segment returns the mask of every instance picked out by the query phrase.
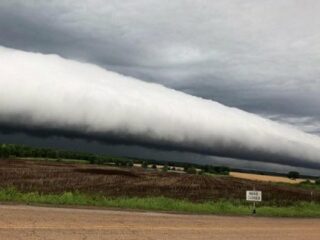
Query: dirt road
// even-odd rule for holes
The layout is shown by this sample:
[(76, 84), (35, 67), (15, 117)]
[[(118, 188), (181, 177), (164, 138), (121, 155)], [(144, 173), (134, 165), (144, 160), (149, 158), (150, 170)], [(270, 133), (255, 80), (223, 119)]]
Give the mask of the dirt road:
[(0, 208), (0, 239), (3, 240), (50, 240), (73, 240), (77, 239), (90, 240), (95, 239), (100, 240), (104, 239), (113, 240), (147, 240), (159, 239), (163, 240), (168, 239), (177, 240), (182, 239), (186, 240), (191, 239), (197, 240), (208, 239), (239, 240), (243, 239), (268, 240), (278, 239), (285, 240), (298, 240), (296, 239), (316, 240), (320, 240), (320, 219), (292, 219), (270, 218), (238, 217), (205, 216), (193, 215), (183, 215), (141, 212), (132, 212), (101, 210), (71, 209), (22, 206), (6, 206), (2, 205)]

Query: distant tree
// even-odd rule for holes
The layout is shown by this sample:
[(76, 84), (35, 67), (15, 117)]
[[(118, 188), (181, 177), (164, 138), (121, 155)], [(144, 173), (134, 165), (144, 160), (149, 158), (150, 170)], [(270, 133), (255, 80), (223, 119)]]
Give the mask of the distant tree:
[(10, 149), (6, 144), (2, 144), (0, 148), (0, 157), (4, 158), (8, 158), (10, 155)]
[(288, 178), (295, 180), (296, 179), (300, 177), (300, 176), (299, 172), (294, 171), (290, 171), (287, 176), (288, 176)]
[(129, 162), (128, 164), (128, 161), (122, 160), (119, 161), (121, 167), (125, 167), (128, 166)]
[(186, 173), (191, 174), (196, 174), (197, 172), (196, 168), (194, 167), (189, 167), (188, 169), (187, 167)]
[(220, 166), (219, 170), (219, 174), (225, 175), (229, 175), (230, 171), (230, 168), (225, 166)]
[(142, 167), (146, 169), (147, 167), (148, 169), (148, 163), (145, 161), (142, 162)]
[(188, 168), (189, 169), (193, 166), (189, 164), (184, 164), (184, 167), (183, 165), (184, 172), (188, 172)]
[(318, 178), (315, 180), (315, 184), (320, 185), (320, 178)]
[(308, 184), (306, 185), (311, 184), (312, 184), (311, 180), (310, 179), (306, 179), (306, 180), (301, 183), (304, 184)]
[(228, 167), (224, 166), (217, 166), (205, 165), (200, 168), (205, 172), (215, 174), (225, 175), (229, 175), (230, 169)]
[(134, 165), (133, 161), (131, 160), (130, 159), (127, 163), (128, 168), (129, 167), (133, 167)]
[(152, 164), (152, 168), (155, 169), (157, 169), (157, 165), (156, 164)]
[(206, 172), (210, 173), (214, 170), (212, 170), (212, 166), (208, 165), (204, 165), (202, 168), (203, 171)]
[(162, 169), (163, 172), (167, 172), (169, 169), (168, 165), (166, 164), (165, 164)]

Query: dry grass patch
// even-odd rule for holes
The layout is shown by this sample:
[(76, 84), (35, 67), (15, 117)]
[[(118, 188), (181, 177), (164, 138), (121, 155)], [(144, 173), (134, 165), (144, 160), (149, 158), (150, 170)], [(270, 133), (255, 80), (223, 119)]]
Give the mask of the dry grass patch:
[(279, 183), (283, 183), (298, 184), (302, 182), (306, 181), (306, 179), (301, 179), (301, 178), (293, 180), (286, 177), (277, 176), (263, 175), (253, 174), (249, 173), (231, 172), (230, 171), (230, 176), (238, 178), (251, 180), (258, 181), (274, 182)]

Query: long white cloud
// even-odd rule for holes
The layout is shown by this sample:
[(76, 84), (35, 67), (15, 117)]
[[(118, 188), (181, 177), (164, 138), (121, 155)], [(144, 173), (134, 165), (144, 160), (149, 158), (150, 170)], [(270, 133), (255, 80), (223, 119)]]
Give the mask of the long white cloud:
[(288, 0), (272, 1), (238, 0), (210, 1), (206, 0), (178, 0), (172, 1), (142, 0), (128, 1), (108, 0), (108, 4), (101, 0), (79, 1), (74, 0), (62, 1), (58, 0), (46, 1), (2, 0), (0, 4), (0, 45), (23, 50), (45, 53), (53, 53), (72, 59), (80, 59), (126, 75), (134, 76), (142, 80), (154, 82), (198, 96), (208, 98), (279, 121), (292, 122), (303, 130), (320, 135), (320, 110), (318, 106), (320, 101), (320, 70), (319, 66), (320, 46), (320, 1), (316, 0)]
[(10, 127), (17, 127), (23, 129), (38, 129), (78, 134), (84, 137), (103, 139), (112, 139), (129, 143), (153, 146), (209, 154), (302, 166), (320, 166), (320, 138), (303, 132), (288, 125), (283, 125), (234, 108), (230, 108), (216, 102), (196, 97), (155, 84), (148, 83), (129, 77), (105, 70), (94, 65), (64, 59), (55, 55), (46, 55), (26, 52), (0, 47), (0, 125)]

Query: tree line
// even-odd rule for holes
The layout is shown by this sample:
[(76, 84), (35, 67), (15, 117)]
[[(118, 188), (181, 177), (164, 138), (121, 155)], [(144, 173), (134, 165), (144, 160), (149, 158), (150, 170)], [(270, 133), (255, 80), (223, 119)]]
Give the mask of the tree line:
[(73, 151), (49, 148), (45, 148), (35, 147), (25, 145), (13, 144), (0, 144), (0, 158), (4, 159), (13, 158), (36, 158), (53, 159), (60, 160), (64, 159), (69, 160), (83, 160), (89, 163), (94, 164), (111, 164), (122, 167), (131, 167), (135, 164), (141, 164), (141, 167), (148, 168), (148, 165), (152, 165), (152, 168), (156, 168), (157, 165), (161, 165), (164, 166), (164, 170), (174, 170), (178, 167), (184, 169), (185, 172), (192, 174), (197, 173), (197, 169), (200, 169), (200, 173), (207, 173), (228, 175), (230, 171), (229, 167), (221, 166), (203, 165), (192, 163), (181, 162), (163, 161), (151, 159), (144, 159), (125, 157), (117, 157), (90, 153)]

